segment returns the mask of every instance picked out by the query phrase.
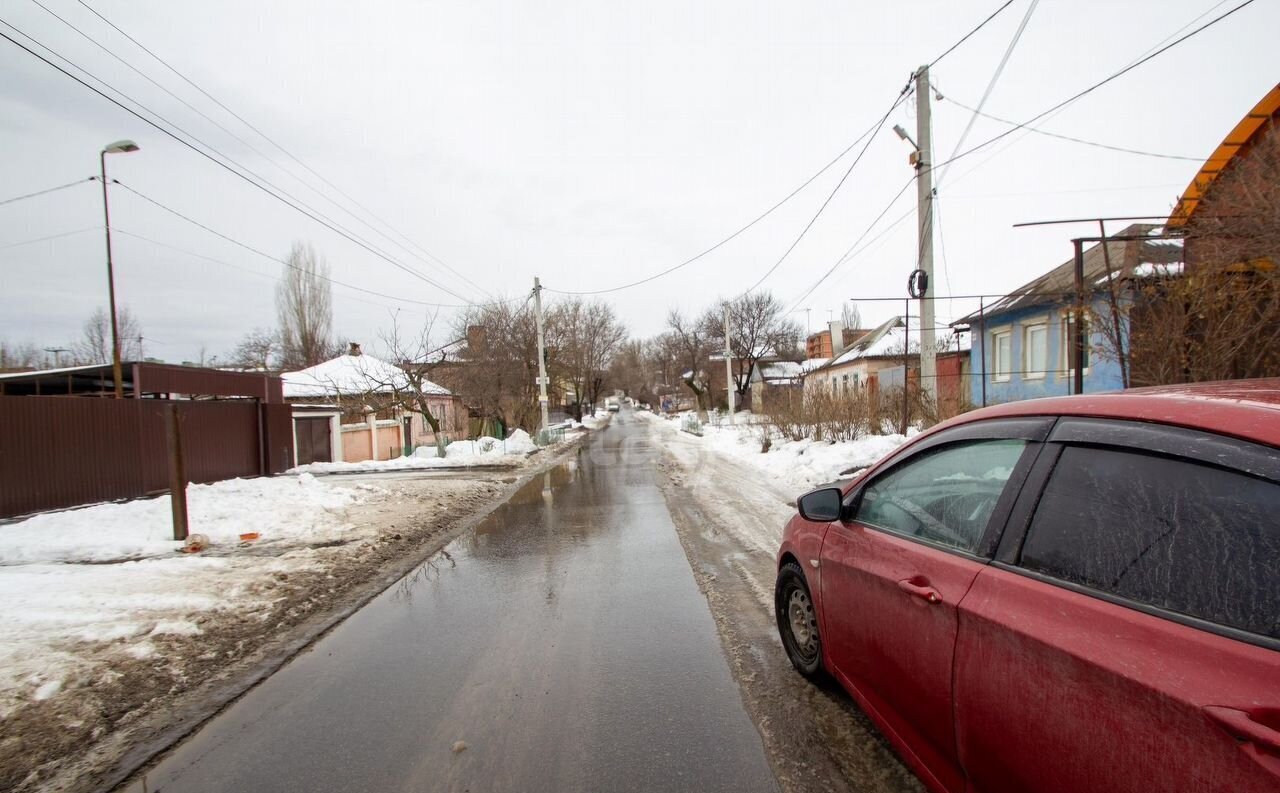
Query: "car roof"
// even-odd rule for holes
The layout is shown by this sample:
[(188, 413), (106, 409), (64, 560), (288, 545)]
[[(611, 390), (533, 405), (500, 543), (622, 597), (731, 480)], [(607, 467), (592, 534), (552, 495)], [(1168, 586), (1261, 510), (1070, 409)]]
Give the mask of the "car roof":
[(969, 412), (938, 426), (954, 426), (980, 420), (1001, 417), (1046, 415), (1083, 416), (1136, 420), (1179, 426), (1233, 436), (1280, 448), (1280, 378), (1253, 379), (1139, 388), (1116, 392), (1045, 398), (1006, 403)]

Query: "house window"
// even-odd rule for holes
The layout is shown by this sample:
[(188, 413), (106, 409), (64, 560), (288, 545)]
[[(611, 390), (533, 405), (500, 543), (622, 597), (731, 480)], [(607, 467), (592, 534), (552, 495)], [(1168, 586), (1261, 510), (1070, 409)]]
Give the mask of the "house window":
[[(1073, 335), (1075, 331), (1075, 313), (1070, 311), (1064, 311), (1061, 325), (1062, 331), (1060, 363), (1059, 369), (1064, 377), (1071, 377), (1074, 373), (1074, 362), (1071, 355)], [(1084, 374), (1088, 373), (1091, 361), (1091, 345), (1090, 340), (1091, 324), (1087, 315), (1084, 322), (1084, 341), (1083, 352)]]
[(843, 393), (847, 395), (849, 391), (849, 376), (846, 374), (842, 376), (842, 387)]
[(1047, 342), (1048, 338), (1047, 323), (1042, 322), (1024, 326), (1023, 345), (1023, 379), (1039, 379), (1044, 378), (1048, 365), (1048, 353)]
[(1007, 330), (992, 331), (992, 380), (999, 382), (1004, 382), (1010, 379), (1012, 368), (1011, 339), (1011, 331)]

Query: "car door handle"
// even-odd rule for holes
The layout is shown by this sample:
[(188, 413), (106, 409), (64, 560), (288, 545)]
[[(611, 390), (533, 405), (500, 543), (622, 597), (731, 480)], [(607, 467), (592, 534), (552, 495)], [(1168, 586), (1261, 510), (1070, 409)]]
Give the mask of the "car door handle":
[(941, 597), (939, 592), (926, 584), (918, 583), (918, 579), (906, 579), (898, 582), (898, 587), (904, 591), (931, 604), (936, 604), (941, 602)]
[(1202, 709), (1216, 723), (1239, 740), (1255, 743), (1280, 752), (1280, 731), (1254, 719), (1249, 713), (1234, 708), (1218, 706), (1206, 706)]
[[(1249, 713), (1235, 708), (1219, 706), (1204, 706), (1203, 710), (1208, 717), (1236, 740), (1240, 742), (1240, 748), (1254, 760), (1272, 773), (1280, 776), (1280, 758), (1276, 757), (1276, 753), (1280, 752), (1280, 730), (1257, 719)], [(1268, 712), (1276, 721), (1280, 716), (1280, 711), (1272, 709)]]

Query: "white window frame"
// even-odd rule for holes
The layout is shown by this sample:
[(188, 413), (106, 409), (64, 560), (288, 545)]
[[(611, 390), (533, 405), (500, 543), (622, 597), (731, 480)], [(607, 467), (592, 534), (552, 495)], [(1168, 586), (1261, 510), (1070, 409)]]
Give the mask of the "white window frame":
[[(1071, 344), (1070, 329), (1074, 323), (1074, 310), (1069, 308), (1063, 310), (1060, 314), (1060, 355), (1059, 376), (1064, 379), (1071, 379), (1075, 375), (1070, 353)], [(1093, 355), (1091, 342), (1092, 326), (1091, 318), (1087, 309), (1084, 313), (1084, 322), (1085, 334), (1084, 341), (1086, 358), (1088, 362), (1083, 370), (1083, 374), (1087, 376), (1090, 372)]]
[[(1048, 342), (1049, 338), (1049, 316), (1045, 316), (1026, 320), (1021, 323), (1022, 333), (1021, 377), (1025, 380), (1039, 380), (1045, 378), (1050, 367)], [(1032, 332), (1037, 329), (1043, 332), (1043, 367), (1037, 370), (1032, 367), (1030, 337)]]
[[(991, 378), (993, 382), (1007, 382), (1011, 381), (1012, 357), (1012, 328), (1008, 325), (997, 327), (989, 331), (991, 338)], [(999, 366), (999, 342), (1002, 337), (1008, 339), (1009, 346), (1008, 361), (1006, 361), (1006, 370), (1002, 372)]]

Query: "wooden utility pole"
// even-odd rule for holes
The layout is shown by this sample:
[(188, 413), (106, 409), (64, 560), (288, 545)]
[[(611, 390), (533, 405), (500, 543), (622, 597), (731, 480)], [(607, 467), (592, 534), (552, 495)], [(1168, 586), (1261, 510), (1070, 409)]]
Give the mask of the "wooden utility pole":
[[(533, 289), (536, 317), (538, 358), (538, 370), (539, 400), (541, 416), (541, 429), (545, 432), (549, 425), (549, 413), (548, 380), (546, 368), (546, 354), (544, 330), (544, 321), (541, 298), (542, 289), (539, 278), (535, 276)], [(582, 395), (578, 393), (577, 398), (581, 403)]]
[(173, 540), (184, 541), (188, 538), (188, 517), (186, 493), (187, 482), (181, 440), (181, 424), (176, 404), (170, 403), (165, 405), (165, 419), (169, 464), (171, 504), (173, 531)]
[(919, 248), (919, 269), (924, 272), (924, 285), (920, 297), (920, 374), (921, 386), (929, 402), (936, 402), (936, 353), (934, 300), (931, 294), (933, 287), (933, 192), (930, 101), (931, 95), (928, 65), (918, 69), (916, 76), (917, 122), (917, 168)]
[(732, 372), (732, 355), (730, 339), (730, 304), (726, 301), (724, 309), (724, 326), (725, 344), (724, 351), (726, 370), (726, 385), (729, 425), (734, 425), (735, 401), (734, 384)]

